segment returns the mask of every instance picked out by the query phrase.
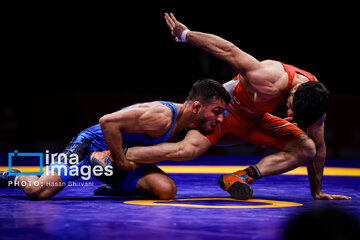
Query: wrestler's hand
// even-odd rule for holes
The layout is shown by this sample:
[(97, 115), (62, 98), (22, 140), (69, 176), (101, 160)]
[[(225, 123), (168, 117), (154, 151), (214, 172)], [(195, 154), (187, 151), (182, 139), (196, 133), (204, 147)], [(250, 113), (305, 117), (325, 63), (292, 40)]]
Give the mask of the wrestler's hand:
[(314, 195), (313, 198), (316, 200), (351, 200), (352, 198), (347, 196), (341, 195), (326, 194), (326, 193), (321, 192), (319, 193)]
[(141, 165), (133, 161), (130, 161), (129, 159), (129, 169), (130, 167), (132, 171), (133, 170), (137, 168), (141, 167)]
[(167, 13), (165, 13), (165, 19), (167, 24), (171, 30), (171, 34), (174, 36), (180, 39), (182, 32), (188, 28), (183, 24), (177, 21), (175, 17), (171, 12), (170, 15)]
[(117, 167), (122, 170), (127, 171), (131, 171), (136, 169), (140, 167), (141, 165), (129, 160), (125, 160), (127, 161), (122, 161), (121, 163), (117, 164)]

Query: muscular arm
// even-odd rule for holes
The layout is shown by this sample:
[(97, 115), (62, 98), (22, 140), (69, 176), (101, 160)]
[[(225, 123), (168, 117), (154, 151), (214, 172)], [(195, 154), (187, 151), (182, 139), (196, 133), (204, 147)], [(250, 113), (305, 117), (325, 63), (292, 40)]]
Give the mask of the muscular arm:
[[(256, 59), (252, 56), (243, 51), (230, 42), (215, 35), (211, 34), (193, 31), (189, 31), (186, 36), (186, 42), (194, 46), (201, 48), (206, 51), (215, 56), (227, 62), (238, 72), (242, 75), (245, 76), (250, 72), (257, 69), (261, 67), (261, 63)], [(166, 13), (165, 15), (165, 19), (172, 32), (172, 35), (179, 38), (183, 32), (187, 27), (183, 24), (177, 21), (175, 17), (172, 13), (170, 15)]]
[(192, 45), (200, 48), (206, 51), (222, 60), (227, 62), (238, 72), (243, 76), (247, 76), (250, 71), (257, 70), (260, 66), (260, 62), (252, 56), (243, 51), (237, 47), (232, 43), (222, 38), (212, 34), (205, 33), (193, 31), (190, 31), (187, 35), (186, 39), (188, 43)]
[[(212, 34), (194, 31), (189, 31), (186, 36), (186, 42), (192, 45), (202, 49), (228, 63), (249, 82), (254, 89), (255, 90), (262, 93), (271, 93), (273, 90), (272, 84), (284, 74), (282, 67), (273, 68), (269, 69), (269, 66), (259, 61), (254, 57), (245, 52), (230, 42), (218, 36)], [(174, 15), (165, 13), (165, 17), (167, 24), (171, 30), (173, 36), (180, 38), (182, 32), (188, 28), (183, 24), (177, 21)]]
[(316, 154), (314, 159), (308, 162), (307, 167), (309, 179), (310, 183), (311, 193), (314, 199), (340, 199), (347, 200), (352, 198), (340, 195), (332, 195), (321, 192), (321, 187), (325, 163), (326, 153), (326, 147), (324, 137), (324, 125), (325, 115), (307, 129), (308, 130), (308, 134), (314, 141), (316, 145)]
[(171, 125), (170, 116), (169, 121), (166, 121), (168, 118), (164, 112), (154, 107), (143, 107), (139, 105), (139, 107), (130, 107), (104, 116), (99, 120), (102, 132), (106, 143), (110, 150), (112, 159), (119, 168), (125, 170), (134, 170), (138, 165), (128, 160), (124, 154), (122, 132), (137, 133), (145, 133), (151, 135), (164, 135), (164, 130), (168, 129), (167, 123), (169, 122)]
[(316, 154), (314, 159), (308, 162), (307, 167), (310, 184), (311, 192), (314, 198), (321, 193), (321, 186), (323, 174), (325, 163), (326, 151), (326, 147), (324, 139), (324, 123), (322, 119), (308, 128), (308, 135), (314, 140), (316, 147)]
[(211, 145), (210, 141), (206, 137), (196, 130), (190, 130), (182, 141), (174, 143), (170, 143), (166, 142), (150, 146), (140, 146), (129, 148), (126, 155), (127, 159), (128, 159), (137, 163), (147, 164), (154, 163), (166, 160), (179, 161), (186, 161), (191, 160), (199, 156), (205, 152)]

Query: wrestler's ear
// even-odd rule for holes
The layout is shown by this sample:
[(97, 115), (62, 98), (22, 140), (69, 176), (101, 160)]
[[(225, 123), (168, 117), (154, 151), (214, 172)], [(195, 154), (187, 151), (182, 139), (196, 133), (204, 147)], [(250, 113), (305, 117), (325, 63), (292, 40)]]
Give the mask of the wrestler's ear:
[(194, 114), (196, 114), (200, 112), (202, 106), (200, 102), (198, 101), (194, 101), (192, 105), (192, 110)]

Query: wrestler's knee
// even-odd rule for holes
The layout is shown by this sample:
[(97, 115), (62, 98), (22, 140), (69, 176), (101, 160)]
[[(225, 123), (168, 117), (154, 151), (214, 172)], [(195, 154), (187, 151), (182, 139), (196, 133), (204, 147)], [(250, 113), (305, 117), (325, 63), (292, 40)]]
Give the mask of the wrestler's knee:
[(305, 163), (314, 158), (316, 154), (316, 146), (313, 140), (308, 136), (304, 134), (300, 135), (299, 135), (294, 143), (293, 148), (293, 149), (300, 160), (304, 163)]
[(148, 168), (139, 180), (136, 185), (136, 190), (140, 193), (149, 194), (153, 197), (163, 200), (167, 200), (175, 198), (177, 192), (177, 188), (175, 182), (164, 172), (156, 166), (151, 166), (153, 167)]
[(153, 184), (153, 188), (151, 191), (153, 195), (159, 199), (164, 200), (169, 200), (175, 198), (177, 192), (177, 188), (175, 183), (170, 177), (166, 176), (162, 176), (162, 177), (156, 179), (152, 184)]
[(175, 182), (171, 179), (170, 178), (167, 182), (163, 182), (161, 185), (161, 190), (158, 195), (159, 199), (166, 200), (174, 199), (177, 193), (177, 188)]

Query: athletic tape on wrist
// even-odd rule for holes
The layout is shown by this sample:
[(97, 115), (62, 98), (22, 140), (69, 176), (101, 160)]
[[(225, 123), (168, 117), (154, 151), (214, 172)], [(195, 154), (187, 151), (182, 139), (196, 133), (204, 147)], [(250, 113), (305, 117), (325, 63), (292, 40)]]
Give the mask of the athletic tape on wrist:
[(186, 41), (186, 37), (187, 33), (191, 30), (187, 29), (183, 31), (179, 39), (177, 36), (175, 40), (178, 42), (188, 42)]

